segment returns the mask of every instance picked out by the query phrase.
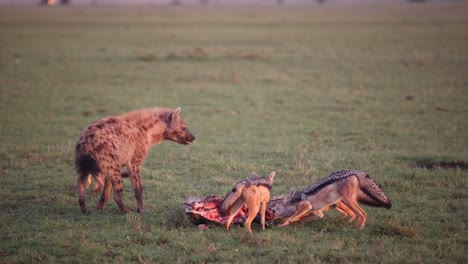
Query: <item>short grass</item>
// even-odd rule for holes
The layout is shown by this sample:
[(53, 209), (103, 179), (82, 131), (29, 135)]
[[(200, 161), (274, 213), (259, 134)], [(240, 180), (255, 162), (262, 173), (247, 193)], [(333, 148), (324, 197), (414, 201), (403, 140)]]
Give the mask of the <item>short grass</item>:
[[(54, 8), (28, 7), (1, 7), (0, 12), (0, 263), (58, 262), (63, 263), (119, 262), (166, 263), (252, 263), (468, 263), (467, 242), (468, 199), (466, 167), (426, 169), (417, 167), (418, 162), (458, 162), (465, 165), (468, 159), (468, 5), (464, 3), (435, 4), (270, 6), (175, 6), (74, 6)], [(200, 231), (185, 218), (182, 204), (187, 197), (215, 194), (224, 196), (234, 183), (255, 171), (263, 175), (277, 171), (272, 195), (284, 194), (290, 187), (303, 188), (341, 167), (367, 171), (393, 201), (392, 210), (364, 207), (370, 217), (363, 231), (336, 220), (337, 212), (330, 212), (325, 219), (284, 228), (272, 227), (263, 232), (255, 223), (253, 237), (238, 226), (227, 232), (221, 226)], [(144, 201), (149, 212), (144, 214), (120, 214), (112, 200), (104, 210), (83, 216), (78, 209), (73, 163), (75, 142), (81, 130), (93, 121), (105, 116), (151, 106), (182, 107), (182, 115), (198, 138), (191, 146), (184, 146), (168, 142), (153, 147), (143, 167)], [(130, 184), (126, 179), (124, 199), (127, 205), (136, 208)], [(88, 203), (91, 208), (99, 197), (89, 194)]]

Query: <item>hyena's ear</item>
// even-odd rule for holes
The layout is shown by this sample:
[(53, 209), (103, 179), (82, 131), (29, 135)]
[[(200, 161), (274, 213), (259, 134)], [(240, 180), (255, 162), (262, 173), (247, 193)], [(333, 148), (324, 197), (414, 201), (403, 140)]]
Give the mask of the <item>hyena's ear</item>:
[(294, 187), (291, 187), (291, 188), (287, 194), (284, 199), (284, 203), (286, 203), (294, 196), (295, 192), (296, 192)]
[(257, 174), (254, 172), (252, 172), (251, 175), (251, 177), (257, 177)]
[(170, 114), (169, 112), (168, 121), (169, 124), (175, 121), (179, 118), (179, 114), (181, 110), (181, 108), (179, 107), (177, 108), (172, 112)]
[(272, 184), (273, 183), (273, 179), (274, 179), (276, 173), (274, 172), (276, 171), (272, 171), (268, 177), (269, 182)]

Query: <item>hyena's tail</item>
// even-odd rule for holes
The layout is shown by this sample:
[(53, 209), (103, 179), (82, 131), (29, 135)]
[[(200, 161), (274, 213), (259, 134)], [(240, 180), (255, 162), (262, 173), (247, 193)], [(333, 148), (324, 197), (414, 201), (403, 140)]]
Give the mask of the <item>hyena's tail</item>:
[(238, 199), (241, 198), (242, 192), (245, 187), (245, 184), (241, 183), (237, 183), (239, 184), (236, 184), (232, 190), (233, 191), (228, 192), (223, 201), (220, 210), (222, 215), (225, 215), (227, 211), (231, 208)]
[(358, 197), (358, 201), (363, 204), (370, 206), (380, 207), (384, 207), (389, 209), (393, 206), (390, 201), (385, 194), (380, 188), (370, 177), (366, 175), (365, 177), (359, 177), (360, 184), (360, 188), (361, 192), (359, 192)]
[(96, 160), (89, 154), (83, 154), (85, 155), (80, 155), (76, 157), (75, 163), (75, 167), (77, 172), (80, 177), (84, 178), (89, 176), (90, 174), (95, 175), (99, 173), (100, 169), (98, 164)]

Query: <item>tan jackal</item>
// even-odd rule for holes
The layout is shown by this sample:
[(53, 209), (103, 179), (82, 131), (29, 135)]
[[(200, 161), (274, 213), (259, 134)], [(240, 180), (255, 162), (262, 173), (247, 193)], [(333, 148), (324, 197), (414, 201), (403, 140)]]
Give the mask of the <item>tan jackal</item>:
[(260, 177), (253, 173), (251, 177), (238, 182), (234, 187), (231, 192), (228, 192), (221, 206), (221, 213), (224, 214), (230, 209), (232, 210), (226, 223), (226, 228), (228, 231), (233, 219), (244, 204), (246, 204), (248, 208), (248, 216), (244, 224), (248, 231), (252, 234), (251, 224), (259, 211), (261, 215), (261, 227), (263, 231), (265, 228), (265, 215), (267, 204), (269, 200), (275, 172), (273, 170), (268, 177)]
[(353, 221), (357, 218), (356, 224), (360, 229), (365, 226), (367, 215), (357, 202), (372, 206), (391, 208), (391, 203), (384, 193), (366, 173), (358, 171), (348, 170), (340, 170), (335, 172), (313, 185), (301, 191), (296, 192), (294, 188), (291, 188), (287, 195), (273, 198), (268, 207), (274, 211), (274, 219), (284, 219), (280, 226), (285, 226), (295, 222), (304, 222), (323, 217), (323, 212), (333, 208), (337, 209), (342, 213), (342, 217), (350, 216), (349, 222)]

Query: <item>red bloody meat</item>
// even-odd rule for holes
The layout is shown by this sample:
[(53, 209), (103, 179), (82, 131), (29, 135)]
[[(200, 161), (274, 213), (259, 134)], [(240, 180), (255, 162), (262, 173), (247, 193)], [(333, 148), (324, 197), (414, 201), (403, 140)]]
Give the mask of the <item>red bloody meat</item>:
[[(220, 209), (223, 199), (216, 195), (211, 195), (201, 199), (193, 198), (189, 199), (184, 203), (185, 207), (185, 212), (191, 222), (197, 225), (203, 224), (212, 225), (224, 225), (226, 222), (231, 212), (228, 212), (223, 216), (220, 211)], [(248, 214), (248, 210), (246, 205), (244, 205), (234, 218), (232, 223), (238, 224), (242, 224)], [(269, 221), (273, 219), (274, 215), (271, 209), (267, 208), (266, 216), (266, 220)], [(258, 215), (255, 220), (255, 222), (259, 222), (260, 216)]]

